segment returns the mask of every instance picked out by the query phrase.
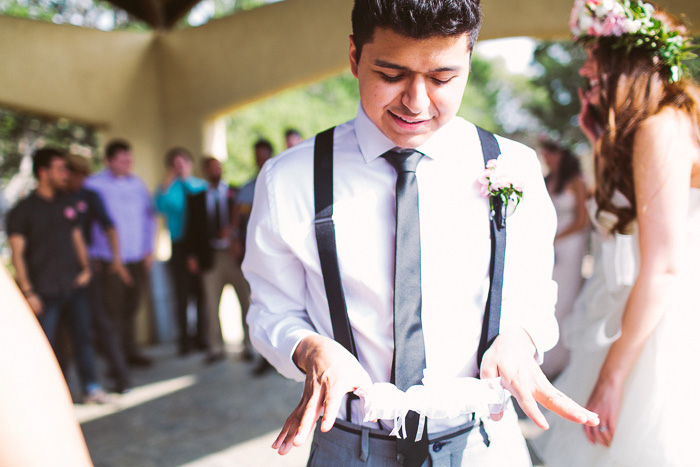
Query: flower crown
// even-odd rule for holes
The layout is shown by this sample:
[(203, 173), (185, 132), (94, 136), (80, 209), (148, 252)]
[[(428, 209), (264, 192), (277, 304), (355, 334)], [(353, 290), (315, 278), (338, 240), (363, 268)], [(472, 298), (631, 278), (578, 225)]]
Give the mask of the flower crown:
[(670, 82), (678, 82), (687, 70), (681, 62), (695, 56), (691, 51), (696, 48), (690, 38), (684, 36), (680, 31), (672, 30), (659, 19), (653, 17), (654, 6), (639, 0), (576, 0), (571, 13), (569, 25), (575, 41), (589, 42), (604, 38), (611, 38), (614, 48), (625, 48), (628, 53), (633, 49), (640, 48), (648, 51), (670, 69)]

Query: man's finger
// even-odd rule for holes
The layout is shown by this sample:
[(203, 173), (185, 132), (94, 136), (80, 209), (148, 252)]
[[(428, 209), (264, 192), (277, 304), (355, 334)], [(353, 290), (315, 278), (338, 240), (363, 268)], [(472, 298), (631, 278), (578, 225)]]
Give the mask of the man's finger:
[(283, 427), (278, 436), (274, 442), (272, 446), (273, 449), (278, 449), (281, 447), (282, 443), (288, 432), (293, 422), (297, 408), (287, 419)]
[(596, 426), (599, 424), (598, 415), (585, 409), (568, 397), (556, 389), (555, 387), (548, 383), (548, 387), (541, 391), (536, 396), (536, 400), (547, 409), (568, 420), (573, 422), (585, 424), (591, 426)]
[(320, 415), (323, 408), (324, 399), (326, 398), (326, 392), (323, 388), (320, 394), (315, 393), (306, 405), (300, 417), (298, 426), (294, 432), (289, 433), (287, 438), (289, 439), (290, 443), (289, 450), (292, 446), (300, 446), (306, 441)]
[(496, 364), (492, 364), (488, 362), (484, 358), (480, 371), (480, 379), (486, 379), (495, 378), (499, 376), (498, 372), (498, 368)]
[(333, 426), (337, 417), (341, 404), (344, 398), (344, 394), (340, 395), (336, 394), (332, 394), (329, 392), (325, 400), (323, 408), (324, 412), (321, 424), (321, 432), (328, 432)]
[(536, 401), (530, 397), (524, 398), (520, 398), (516, 397), (521, 408), (526, 415), (539, 427), (545, 430), (549, 430), (549, 424), (537, 405)]

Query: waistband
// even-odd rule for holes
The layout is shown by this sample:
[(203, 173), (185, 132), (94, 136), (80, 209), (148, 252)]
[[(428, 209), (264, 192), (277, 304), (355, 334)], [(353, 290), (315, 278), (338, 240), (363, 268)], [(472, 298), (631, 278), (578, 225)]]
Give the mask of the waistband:
[[(348, 433), (362, 436), (365, 431), (370, 438), (384, 440), (390, 440), (395, 441), (397, 438), (391, 435), (386, 431), (373, 428), (365, 427), (337, 419), (333, 427)], [(481, 423), (481, 420), (476, 420), (473, 412), (470, 421), (465, 424), (427, 436), (430, 442), (443, 441), (453, 438), (468, 432)]]

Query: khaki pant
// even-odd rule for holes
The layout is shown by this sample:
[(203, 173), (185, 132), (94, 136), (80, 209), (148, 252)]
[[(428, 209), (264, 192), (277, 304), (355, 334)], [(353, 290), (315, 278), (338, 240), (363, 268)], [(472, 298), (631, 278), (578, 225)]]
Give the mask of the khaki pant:
[(208, 331), (207, 336), (207, 346), (210, 354), (222, 353), (224, 349), (219, 313), (220, 300), (224, 287), (228, 284), (233, 286), (240, 303), (242, 323), (244, 334), (244, 344), (246, 349), (251, 349), (249, 334), (245, 320), (250, 301), (250, 288), (242, 273), (240, 265), (233, 257), (228, 250), (215, 250), (212, 268), (202, 274), (202, 278), (207, 312)]

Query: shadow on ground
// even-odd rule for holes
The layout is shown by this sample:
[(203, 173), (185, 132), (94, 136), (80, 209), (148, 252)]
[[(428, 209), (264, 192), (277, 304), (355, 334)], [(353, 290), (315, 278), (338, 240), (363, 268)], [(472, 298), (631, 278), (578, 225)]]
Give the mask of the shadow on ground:
[(135, 390), (123, 396), (114, 396), (114, 401), (106, 406), (76, 406), (76, 412), (95, 466), (165, 466), (198, 465), (283, 466), (304, 465), (308, 451), (308, 444), (292, 456), (279, 457), (270, 446), (285, 419), (298, 402), (302, 389), (300, 384), (283, 378), (273, 370), (257, 378), (252, 376), (250, 364), (231, 358), (208, 367), (202, 364), (202, 354), (180, 358), (175, 356), (174, 348), (156, 347), (147, 352), (156, 360), (154, 367), (134, 372)]

